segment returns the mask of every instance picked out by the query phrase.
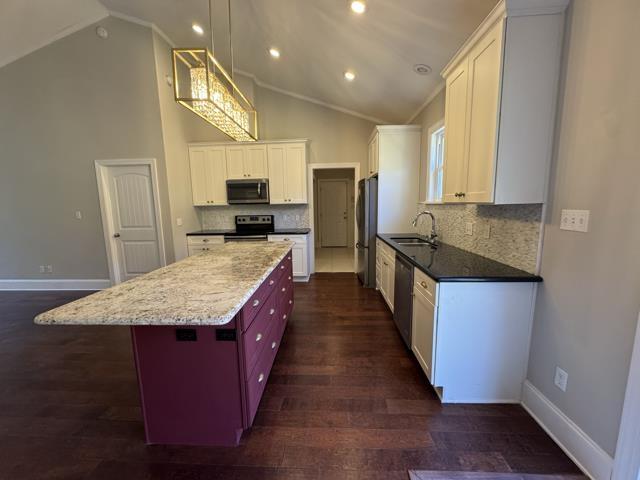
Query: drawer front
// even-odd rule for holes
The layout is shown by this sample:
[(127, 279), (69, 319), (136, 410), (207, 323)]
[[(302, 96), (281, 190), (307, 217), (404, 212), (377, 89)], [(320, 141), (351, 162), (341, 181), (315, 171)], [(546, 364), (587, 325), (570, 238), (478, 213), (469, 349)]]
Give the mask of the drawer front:
[(276, 269), (276, 271), (278, 271), (280, 275), (288, 271), (292, 271), (293, 269), (292, 255), (292, 251), (289, 251), (282, 261), (280, 263)]
[(416, 289), (422, 294), (435, 306), (437, 305), (437, 282), (421, 271), (414, 267), (414, 280)]
[(307, 245), (307, 235), (269, 235), (268, 238), (269, 241), (290, 241), (298, 245)]
[(187, 237), (187, 242), (188, 246), (205, 246), (213, 244), (224, 244), (224, 236), (204, 236), (198, 235), (194, 236), (192, 235)]
[(188, 246), (188, 255), (190, 256), (197, 255), (203, 252), (208, 251), (211, 249), (209, 246)]
[(240, 315), (242, 331), (246, 331), (250, 327), (254, 319), (269, 297), (277, 288), (281, 273), (280, 269), (276, 268), (250, 298), (242, 309), (242, 315)]
[(279, 324), (279, 316), (276, 303), (276, 295), (271, 295), (265, 303), (260, 311), (242, 337), (243, 347), (247, 377), (253, 371), (260, 354), (265, 347), (271, 334), (271, 330)]

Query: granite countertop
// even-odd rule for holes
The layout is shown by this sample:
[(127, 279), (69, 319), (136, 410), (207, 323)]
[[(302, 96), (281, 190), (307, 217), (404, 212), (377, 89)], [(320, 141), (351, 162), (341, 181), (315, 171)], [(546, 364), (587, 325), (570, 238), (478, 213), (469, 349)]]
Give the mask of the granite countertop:
[(38, 324), (97, 325), (221, 325), (229, 323), (290, 250), (293, 242), (276, 242), (248, 243), (232, 242), (211, 246), (210, 250), (175, 263), (39, 315), (33, 320)]
[[(185, 235), (189, 236), (228, 235), (235, 235), (236, 231), (233, 229), (204, 229), (196, 231), (190, 232)], [(280, 235), (302, 235), (310, 233), (310, 228), (279, 228), (267, 234)]]
[(416, 267), (435, 280), (441, 282), (542, 282), (541, 277), (456, 247), (440, 242), (436, 248), (428, 247), (419, 247), (400, 245), (391, 238), (427, 238), (416, 234), (377, 234), (378, 237), (406, 258)]

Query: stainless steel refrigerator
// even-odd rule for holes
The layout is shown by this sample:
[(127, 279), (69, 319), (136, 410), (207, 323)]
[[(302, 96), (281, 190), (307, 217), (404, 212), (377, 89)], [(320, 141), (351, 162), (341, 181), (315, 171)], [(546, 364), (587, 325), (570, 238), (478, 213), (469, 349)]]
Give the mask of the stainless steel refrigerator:
[(375, 288), (376, 278), (376, 254), (377, 212), (378, 180), (376, 176), (371, 178), (360, 180), (358, 184), (358, 194), (356, 210), (356, 216), (358, 231), (358, 240), (356, 245), (358, 254), (357, 269), (358, 276), (364, 287), (371, 288)]

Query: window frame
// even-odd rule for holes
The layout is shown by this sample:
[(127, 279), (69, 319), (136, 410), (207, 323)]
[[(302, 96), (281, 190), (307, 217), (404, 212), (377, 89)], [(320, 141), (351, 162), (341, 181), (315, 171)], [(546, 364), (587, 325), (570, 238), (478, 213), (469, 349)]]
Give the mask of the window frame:
[[(427, 133), (426, 138), (426, 149), (425, 154), (426, 158), (423, 164), (425, 173), (420, 180), (423, 181), (425, 186), (424, 197), (420, 203), (425, 204), (443, 204), (443, 191), (439, 199), (431, 198), (431, 183), (434, 170), (433, 161), (432, 141), (434, 135), (445, 128), (445, 123), (444, 118), (442, 118), (425, 129)], [(444, 184), (444, 146), (443, 144), (442, 157), (442, 164), (438, 170), (442, 170), (442, 181)], [(446, 142), (446, 132), (444, 132), (443, 142)]]

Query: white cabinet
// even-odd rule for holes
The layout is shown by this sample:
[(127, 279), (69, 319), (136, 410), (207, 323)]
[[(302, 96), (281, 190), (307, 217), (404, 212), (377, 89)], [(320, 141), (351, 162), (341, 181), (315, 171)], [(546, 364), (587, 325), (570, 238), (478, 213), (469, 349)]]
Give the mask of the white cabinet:
[(309, 277), (309, 257), (308, 234), (303, 235), (268, 235), (268, 241), (290, 241), (294, 243), (292, 250), (293, 276), (298, 281), (307, 281)]
[(565, 10), (568, 0), (540, 0), (532, 8), (519, 9), (517, 3), (509, 4), (502, 0), (441, 73), (446, 80), (444, 187), (444, 201), (452, 203), (461, 202), (507, 204), (544, 202), (552, 147)]
[(270, 204), (304, 204), (308, 203), (307, 190), (307, 166), (306, 143), (282, 143), (272, 144), (267, 147), (268, 168), (269, 172)]
[(376, 130), (373, 136), (370, 140), (369, 144), (368, 163), (368, 176), (372, 176), (378, 174), (379, 166), (379, 134)]
[(388, 306), (393, 313), (394, 309), (395, 275), (395, 251), (385, 243), (377, 239), (376, 261), (377, 259), (376, 276), (379, 290)]
[(226, 146), (226, 152), (228, 179), (247, 179), (266, 178), (268, 175), (267, 158), (267, 146), (263, 144), (240, 145)]
[(189, 147), (189, 153), (193, 204), (197, 206), (227, 205), (226, 192), (226, 181), (227, 177), (226, 166), (226, 156), (224, 147)]
[(413, 306), (412, 325), (412, 336), (411, 347), (418, 361), (430, 382), (434, 382), (434, 376), (436, 333), (437, 309), (435, 304), (437, 284), (425, 274), (414, 268)]
[(188, 255), (190, 256), (194, 255), (210, 250), (211, 247), (215, 245), (219, 245), (224, 243), (224, 237), (214, 235), (210, 236), (192, 235), (188, 235), (187, 238)]

